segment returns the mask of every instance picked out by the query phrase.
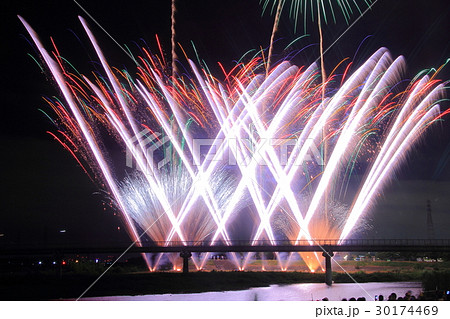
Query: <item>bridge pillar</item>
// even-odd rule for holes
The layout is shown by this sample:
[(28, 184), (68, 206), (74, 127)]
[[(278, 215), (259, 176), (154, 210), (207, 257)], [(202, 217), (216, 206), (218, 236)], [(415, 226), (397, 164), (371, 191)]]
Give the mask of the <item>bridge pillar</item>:
[(325, 281), (326, 285), (331, 286), (332, 284), (332, 276), (331, 257), (335, 256), (334, 255), (333, 252), (323, 252), (322, 256), (325, 257)]
[(180, 256), (181, 257), (183, 258), (183, 273), (187, 273), (189, 272), (188, 263), (189, 259), (192, 255), (191, 252), (187, 251), (181, 251)]

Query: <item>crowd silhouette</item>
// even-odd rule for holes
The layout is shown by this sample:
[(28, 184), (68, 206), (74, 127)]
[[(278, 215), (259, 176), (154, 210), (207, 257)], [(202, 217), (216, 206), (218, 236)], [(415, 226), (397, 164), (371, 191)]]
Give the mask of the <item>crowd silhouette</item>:
[[(445, 292), (443, 291), (439, 291), (421, 292), (418, 296), (414, 296), (411, 291), (407, 291), (403, 297), (398, 295), (393, 291), (386, 300), (383, 295), (379, 295), (375, 296), (375, 301), (445, 301), (450, 300), (450, 296), (449, 291)], [(352, 297), (348, 299), (344, 298), (340, 301), (367, 301), (366, 297)], [(320, 301), (328, 301), (330, 300), (326, 297)]]

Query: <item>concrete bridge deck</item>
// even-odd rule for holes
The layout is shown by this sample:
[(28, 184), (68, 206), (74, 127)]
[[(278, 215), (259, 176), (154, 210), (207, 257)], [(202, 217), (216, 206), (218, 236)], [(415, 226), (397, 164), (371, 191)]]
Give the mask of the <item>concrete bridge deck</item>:
[(0, 247), (0, 256), (29, 255), (45, 255), (57, 253), (64, 254), (123, 253), (142, 253), (179, 252), (183, 251), (196, 252), (315, 252), (322, 252), (326, 251), (341, 252), (359, 251), (364, 252), (393, 251), (397, 252), (404, 251), (445, 252), (450, 252), (450, 239), (348, 239), (340, 241), (339, 240), (322, 239), (313, 241), (301, 240), (296, 242), (284, 240), (274, 241), (249, 241), (235, 240), (226, 242), (222, 241), (212, 244), (209, 242), (182, 242), (176, 241), (164, 242), (144, 243), (141, 247), (131, 243), (122, 243), (111, 245), (97, 245), (94, 243), (90, 245), (64, 244), (44, 244), (46, 245), (35, 244), (9, 245), (4, 247)]

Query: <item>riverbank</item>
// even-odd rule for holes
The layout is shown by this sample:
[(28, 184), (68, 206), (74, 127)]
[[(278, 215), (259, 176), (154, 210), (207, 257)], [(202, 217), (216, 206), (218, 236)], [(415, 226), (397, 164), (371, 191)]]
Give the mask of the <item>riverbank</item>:
[[(274, 284), (283, 285), (302, 283), (324, 283), (324, 273), (294, 272), (194, 272), (187, 274), (175, 272), (159, 272), (157, 273), (107, 273), (90, 289), (83, 295), (86, 297), (124, 295), (136, 295), (178, 293), (194, 293), (212, 291), (220, 291), (241, 290), (256, 287), (266, 287)], [(98, 279), (98, 275), (90, 274), (63, 274), (63, 275), (35, 273), (31, 274), (12, 275), (2, 274), (0, 278), (0, 300), (44, 300), (75, 299), (81, 296), (90, 285)], [(333, 279), (335, 283), (346, 283), (355, 281), (363, 282), (421, 281), (426, 289), (437, 285), (442, 289), (447, 289), (450, 282), (450, 271), (426, 271), (418, 270), (413, 272), (377, 272), (367, 273), (360, 271), (351, 273), (352, 278), (343, 273), (333, 273)]]

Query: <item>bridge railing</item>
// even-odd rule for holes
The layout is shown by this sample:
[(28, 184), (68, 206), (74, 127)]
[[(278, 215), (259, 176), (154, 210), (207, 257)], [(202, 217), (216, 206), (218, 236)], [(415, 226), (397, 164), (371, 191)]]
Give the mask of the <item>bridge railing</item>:
[[(297, 241), (293, 240), (260, 240), (256, 241), (242, 240), (219, 241), (212, 243), (209, 241), (182, 241), (152, 242), (142, 243), (142, 246), (147, 247), (211, 247), (211, 251), (214, 251), (214, 247), (235, 246), (233, 247), (266, 246), (320, 246), (362, 247), (366, 246), (371, 247), (377, 246), (390, 247), (400, 246), (407, 247), (421, 246), (422, 247), (450, 247), (450, 239), (347, 239), (343, 240), (333, 239), (324, 239), (306, 240), (302, 239)], [(0, 253), (7, 251), (20, 250), (26, 249), (31, 250), (38, 249), (91, 248), (92, 251), (96, 248), (123, 248), (124, 250), (133, 245), (129, 242), (119, 243), (117, 242), (109, 244), (103, 243), (81, 244), (73, 243), (44, 243), (35, 242), (31, 243), (11, 243), (7, 245), (0, 245)]]
[(258, 241), (240, 240), (220, 241), (212, 243), (209, 241), (184, 241), (156, 242), (143, 244), (143, 246), (169, 246), (173, 247), (192, 246), (208, 246), (212, 247), (217, 246), (306, 246), (310, 245), (321, 246), (377, 246), (375, 245), (391, 246), (450, 246), (450, 239), (347, 239), (343, 240), (335, 239), (326, 239), (304, 240), (290, 240), (256, 240)]

